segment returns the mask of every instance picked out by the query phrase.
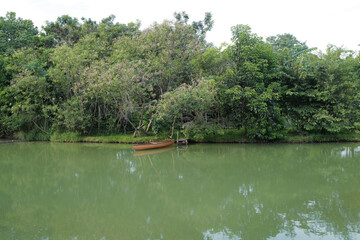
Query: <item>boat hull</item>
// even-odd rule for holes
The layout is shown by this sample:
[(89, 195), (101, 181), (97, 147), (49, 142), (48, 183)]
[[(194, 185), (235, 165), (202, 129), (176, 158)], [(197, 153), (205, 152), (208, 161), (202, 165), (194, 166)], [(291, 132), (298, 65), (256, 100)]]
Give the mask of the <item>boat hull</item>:
[(174, 144), (174, 141), (169, 141), (153, 142), (147, 143), (134, 145), (133, 148), (133, 149), (137, 151), (142, 150), (144, 150), (153, 149), (166, 147)]

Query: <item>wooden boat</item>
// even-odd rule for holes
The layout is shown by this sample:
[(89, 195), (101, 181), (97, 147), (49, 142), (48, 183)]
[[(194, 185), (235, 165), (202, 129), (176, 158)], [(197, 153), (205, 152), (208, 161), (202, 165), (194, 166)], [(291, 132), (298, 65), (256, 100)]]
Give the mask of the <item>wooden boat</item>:
[(145, 151), (134, 151), (133, 157), (148, 156), (153, 154), (157, 154), (169, 151), (174, 149), (174, 145), (171, 145), (166, 147), (154, 149), (149, 149)]
[(140, 150), (154, 149), (158, 148), (162, 148), (174, 144), (174, 141), (172, 140), (167, 141), (152, 142), (141, 144), (137, 144), (133, 146), (133, 149), (137, 151)]

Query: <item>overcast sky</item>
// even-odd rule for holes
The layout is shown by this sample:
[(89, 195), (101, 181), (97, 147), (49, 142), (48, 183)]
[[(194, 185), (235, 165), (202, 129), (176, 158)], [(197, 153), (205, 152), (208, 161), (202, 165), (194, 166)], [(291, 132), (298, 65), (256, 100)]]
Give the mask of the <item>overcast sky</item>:
[(209, 0), (205, 1), (193, 0), (180, 0), (176, 1), (166, 0), (119, 0), (115, 1), (107, 0), (3, 0), (1, 4), (0, 16), (5, 16), (8, 11), (16, 12), (17, 17), (31, 20), (40, 28), (47, 21), (55, 21), (57, 17), (66, 14), (79, 19), (83, 17), (99, 21), (113, 13), (116, 17), (115, 22), (125, 23), (140, 20), (143, 28), (150, 26), (154, 21), (161, 22), (165, 19), (173, 19), (173, 12), (186, 11), (190, 16), (190, 20), (202, 20), (205, 12), (211, 12), (215, 23), (213, 30), (207, 35), (207, 40), (218, 46), (224, 42), (231, 43), (231, 27), (240, 24), (246, 24), (250, 26), (253, 32), (265, 38), (269, 36), (286, 33), (292, 33), (299, 41), (306, 41), (309, 47), (317, 47), (323, 51), (329, 43), (352, 50), (360, 50), (360, 32), (359, 28), (360, 0), (304, 0), (300, 1), (286, 0)]

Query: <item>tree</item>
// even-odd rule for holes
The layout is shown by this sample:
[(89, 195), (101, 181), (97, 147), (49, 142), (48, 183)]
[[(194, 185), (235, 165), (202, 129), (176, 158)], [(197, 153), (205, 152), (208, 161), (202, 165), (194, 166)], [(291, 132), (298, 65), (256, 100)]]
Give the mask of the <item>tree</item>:
[(173, 136), (174, 128), (177, 123), (186, 124), (206, 125), (209, 121), (211, 117), (216, 110), (217, 103), (216, 96), (216, 91), (214, 81), (208, 80), (201, 80), (191, 85), (183, 84), (174, 90), (166, 93), (162, 97), (158, 102), (155, 117), (155, 122), (154, 127), (156, 132), (158, 132), (162, 129), (171, 129), (171, 137)]
[(8, 77), (10, 79), (4, 87), (1, 94), (0, 123), (0, 131), (4, 131), (8, 135), (15, 131), (28, 131), (32, 130), (43, 133), (48, 131), (48, 127), (51, 126), (51, 117), (50, 110), (48, 105), (52, 105), (50, 100), (52, 93), (49, 83), (49, 79), (46, 78), (47, 75), (49, 51), (40, 47), (31, 47), (27, 48), (22, 48), (15, 51), (10, 56), (6, 58), (6, 65), (5, 69)]
[(82, 27), (77, 18), (73, 18), (68, 15), (63, 15), (57, 18), (56, 22), (51, 22), (47, 21), (45, 26), (43, 26), (42, 40), (44, 45), (47, 47), (55, 47), (56, 45), (71, 44), (76, 43), (80, 39), (81, 35), (81, 31)]
[(81, 17), (82, 22), (83, 22), (81, 30), (81, 36), (84, 37), (84, 36), (92, 34), (97, 32), (99, 27), (96, 21), (91, 20), (91, 18), (87, 18), (89, 19), (83, 17), (82, 19)]
[[(205, 41), (206, 33), (210, 31), (213, 28), (214, 22), (212, 19), (212, 15), (210, 12), (206, 12), (205, 15), (204, 20), (197, 21), (193, 21), (191, 25), (195, 33), (198, 37), (200, 41), (204, 42)], [(184, 24), (188, 24), (189, 16), (185, 11), (181, 11), (183, 12), (175, 12), (174, 15), (175, 20), (176, 18), (176, 23)]]
[(271, 140), (282, 137), (283, 133), (284, 125), (279, 104), (280, 95), (279, 72), (278, 58), (269, 44), (263, 42), (261, 38), (251, 32), (250, 26), (244, 25), (238, 25), (232, 28), (233, 37), (232, 38), (234, 45), (230, 46), (231, 58), (234, 63), (233, 69), (229, 68), (222, 78), (222, 86), (221, 97), (226, 115), (229, 117), (233, 125), (238, 128), (245, 127), (245, 132), (250, 138), (267, 139)]
[(35, 46), (38, 36), (38, 31), (31, 20), (25, 20), (21, 18), (16, 18), (16, 14), (13, 12), (8, 12), (5, 17), (0, 17), (0, 92), (4, 87), (9, 86), (13, 73), (7, 69), (7, 65), (9, 64), (10, 58), (9, 56), (15, 51), (22, 48), (26, 48)]
[(156, 23), (149, 28), (144, 30), (137, 38), (121, 37), (114, 43), (113, 53), (111, 57), (111, 61), (116, 62), (120, 62), (127, 60), (134, 62), (142, 62), (146, 68), (144, 75), (153, 87), (153, 91), (157, 99), (166, 92), (174, 89), (183, 83), (190, 83), (196, 76), (195, 67), (192, 62), (201, 52), (202, 43), (197, 38), (190, 26), (180, 23), (174, 23), (166, 21), (161, 24)]
[(7, 86), (9, 85), (11, 77), (10, 78), (9, 73), (6, 69), (7, 64), (7, 60), (5, 56), (0, 55), (0, 90), (1, 90)]
[(251, 87), (255, 86), (259, 83), (264, 83), (265, 86), (277, 79), (278, 75), (278, 60), (270, 45), (263, 42), (262, 38), (257, 36), (256, 34), (251, 33), (251, 28), (246, 25), (238, 25), (232, 28), (232, 40), (234, 44), (231, 48), (231, 57), (235, 64), (235, 76), (236, 74), (235, 82), (231, 83), (229, 82), (230, 86), (239, 84), (243, 87)]
[(135, 37), (139, 35), (140, 34), (140, 30), (139, 29), (141, 24), (139, 21), (135, 22), (136, 23), (131, 22), (128, 24), (124, 24), (116, 23), (114, 22), (115, 18), (114, 14), (109, 16), (109, 17), (102, 19), (101, 23), (99, 24), (98, 33), (101, 38), (105, 39), (110, 43), (117, 38), (123, 36), (131, 37)]
[(358, 119), (359, 117), (359, 82), (357, 81), (356, 68), (360, 65), (352, 52), (330, 45), (325, 53), (320, 53), (320, 56), (309, 55), (309, 57), (304, 59), (303, 70), (304, 76), (301, 82), (297, 82), (288, 90), (287, 95), (293, 95), (293, 101), (289, 101), (290, 107), (294, 121), (302, 130), (324, 133), (336, 133), (354, 130), (355, 126), (359, 125)]
[(43, 28), (43, 33), (41, 33), (41, 41), (44, 46), (49, 48), (65, 44), (71, 45), (77, 43), (80, 39), (90, 35), (94, 36), (103, 40), (110, 46), (115, 39), (121, 36), (130, 36), (132, 37), (138, 35), (140, 32), (140, 22), (126, 24), (114, 23), (115, 15), (110, 15), (109, 17), (105, 18), (99, 23), (90, 19), (82, 18), (82, 24), (77, 18), (73, 18), (67, 15), (62, 16), (57, 18), (56, 22), (46, 22), (46, 24)]
[(290, 50), (291, 54), (293, 55), (297, 55), (305, 51), (309, 50), (308, 45), (307, 47), (306, 42), (301, 42), (294, 36), (291, 34), (288, 33), (284, 34), (279, 34), (275, 36), (271, 36), (266, 39), (269, 44), (273, 47), (275, 51), (279, 51), (287, 49)]
[(16, 14), (13, 12), (8, 12), (5, 17), (0, 17), (0, 55), (10, 55), (14, 50), (19, 49), (25, 47), (33, 47), (36, 43), (36, 39), (38, 35), (38, 29), (34, 25), (31, 20), (25, 20), (21, 18), (16, 18)]
[(282, 110), (278, 101), (281, 99), (281, 88), (279, 82), (273, 82), (268, 87), (264, 88), (260, 86), (255, 87), (242, 87), (238, 85), (226, 90), (225, 92), (226, 96), (226, 100), (231, 112), (230, 118), (234, 126), (238, 128), (242, 127), (246, 127), (245, 134), (250, 138), (264, 140), (273, 140), (281, 138), (284, 136), (284, 127), (285, 123), (282, 114)]
[[(59, 117), (65, 119), (80, 131), (85, 132), (94, 132), (94, 129), (112, 132), (119, 131), (123, 126), (125, 133), (128, 125), (136, 137), (136, 133), (142, 126), (144, 113), (147, 109), (149, 103), (147, 86), (141, 77), (142, 65), (137, 65), (127, 62), (113, 64), (103, 61), (97, 61), (88, 68), (84, 69), (81, 73), (78, 80), (74, 85), (74, 94), (70, 101), (75, 103), (75, 112), (79, 111), (87, 120), (88, 126), (84, 126), (80, 121), (79, 124), (72, 124), (72, 113), (68, 116)], [(62, 120), (58, 122), (67, 129), (70, 127), (62, 124)]]
[(54, 100), (51, 95), (50, 86), (45, 77), (35, 73), (34, 71), (25, 70), (14, 79), (14, 84), (8, 89), (9, 93), (14, 97), (14, 101), (11, 107), (11, 130), (20, 130), (29, 131), (34, 129), (48, 135), (49, 134), (48, 130), (51, 125), (51, 119), (57, 106), (53, 104)]
[(207, 47), (202, 54), (199, 54), (194, 61), (195, 66), (197, 67), (196, 71), (198, 71), (201, 77), (208, 77), (212, 78), (219, 77), (225, 74), (226, 70), (229, 68), (233, 68), (233, 62), (230, 56), (230, 49), (231, 48), (224, 44), (219, 47), (211, 46)]

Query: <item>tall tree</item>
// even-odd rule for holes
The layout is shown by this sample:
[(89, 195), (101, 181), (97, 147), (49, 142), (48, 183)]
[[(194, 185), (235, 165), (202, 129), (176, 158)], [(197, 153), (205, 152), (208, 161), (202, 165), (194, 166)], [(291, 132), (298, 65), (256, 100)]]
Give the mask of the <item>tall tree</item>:
[(201, 52), (202, 43), (198, 39), (191, 26), (184, 24), (165, 21), (161, 24), (154, 23), (150, 28), (146, 29), (136, 38), (123, 37), (118, 39), (114, 44), (114, 50), (111, 59), (115, 62), (121, 62), (126, 59), (135, 62), (141, 62), (147, 67), (143, 77), (153, 86), (155, 98), (159, 98), (163, 94), (170, 90), (174, 89), (183, 83), (190, 83), (197, 73), (192, 62)]
[(42, 40), (45, 46), (49, 47), (53, 47), (57, 45), (70, 44), (76, 43), (80, 39), (81, 35), (81, 25), (77, 18), (73, 18), (68, 15), (63, 15), (60, 17), (54, 22), (47, 21), (45, 26), (43, 26)]
[[(214, 24), (214, 20), (212, 19), (212, 15), (210, 12), (206, 12), (203, 20), (197, 21), (192, 21), (191, 25), (194, 31), (198, 37), (200, 41), (205, 41), (206, 35), (207, 31), (208, 32), (212, 30)], [(175, 12), (174, 15), (175, 20), (176, 18), (176, 23), (187, 24), (190, 18), (188, 14), (184, 11), (180, 12)]]
[(21, 18), (17, 18), (15, 12), (8, 12), (5, 17), (0, 17), (0, 55), (7, 55), (11, 54), (15, 50), (24, 47), (30, 47), (35, 45), (38, 34), (38, 29), (34, 25), (31, 20), (25, 20)]
[(139, 29), (141, 24), (139, 21), (135, 22), (131, 22), (127, 24), (121, 24), (117, 22), (114, 22), (115, 18), (115, 15), (111, 15), (106, 18), (102, 19), (102, 20), (99, 25), (99, 30), (98, 34), (103, 38), (109, 40), (107, 41), (111, 42), (115, 39), (122, 36), (134, 37), (139, 35), (140, 34), (140, 30)]
[(286, 108), (292, 122), (297, 129), (304, 131), (308, 131), (324, 133), (338, 133), (342, 131), (353, 131), (355, 126), (359, 125), (358, 121), (359, 109), (359, 83), (356, 69), (360, 66), (359, 62), (352, 52), (333, 46), (329, 46), (326, 52), (318, 55), (308, 54), (304, 56), (302, 63), (297, 70), (300, 74), (292, 78), (291, 84), (289, 84), (285, 96), (287, 106)]
[(291, 54), (296, 55), (309, 49), (305, 42), (301, 42), (294, 36), (291, 34), (288, 33), (284, 34), (279, 34), (275, 36), (271, 36), (266, 39), (268, 43), (270, 43), (273, 48), (277, 51), (288, 49), (291, 51)]
[(153, 125), (156, 132), (166, 129), (167, 130), (171, 129), (172, 135), (173, 135), (175, 124), (179, 123), (184, 124), (184, 123), (192, 125), (194, 124), (202, 126), (207, 124), (211, 115), (215, 112), (217, 103), (216, 98), (216, 91), (214, 81), (208, 80), (199, 80), (191, 85), (183, 84), (174, 90), (164, 94), (159, 102), (158, 101), (155, 117), (155, 124)]
[(231, 54), (231, 58), (234, 63), (234, 68), (227, 71), (223, 77), (224, 90), (222, 97), (225, 109), (233, 124), (237, 127), (245, 127), (245, 133), (251, 138), (268, 139), (275, 139), (282, 136), (283, 122), (279, 105), (280, 94), (279, 73), (278, 59), (276, 55), (269, 44), (263, 42), (262, 38), (251, 32), (251, 28), (246, 25), (238, 25), (232, 28), (232, 38), (233, 44), (230, 48)]
[(25, 20), (21, 18), (17, 18), (15, 12), (8, 12), (5, 17), (0, 17), (0, 90), (4, 87), (9, 85), (12, 75), (12, 73), (7, 70), (7, 66), (10, 60), (9, 57), (12, 53), (18, 49), (22, 48), (31, 47), (35, 45), (37, 41), (38, 35), (38, 31), (31, 20)]

